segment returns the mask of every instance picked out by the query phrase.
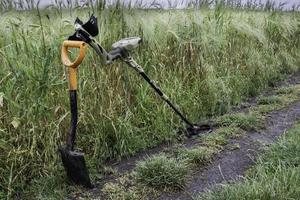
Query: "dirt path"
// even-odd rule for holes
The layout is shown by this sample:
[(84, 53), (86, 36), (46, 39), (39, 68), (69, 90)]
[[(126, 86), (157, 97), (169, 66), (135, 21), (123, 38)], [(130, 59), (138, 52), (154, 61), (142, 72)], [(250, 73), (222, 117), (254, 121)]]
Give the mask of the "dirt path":
[[(117, 174), (113, 174), (104, 176), (101, 181), (94, 183), (95, 187), (93, 189), (89, 190), (89, 192), (94, 198), (99, 199), (106, 199), (104, 195), (102, 194), (101, 190), (106, 183), (110, 182), (114, 182), (116, 178), (121, 176), (127, 172), (131, 171), (132, 170), (136, 167), (136, 163), (139, 161), (143, 160), (152, 155), (154, 155), (163, 152), (168, 152), (175, 145), (173, 144), (163, 144), (156, 147), (142, 151), (138, 153), (131, 157), (122, 159), (120, 162), (116, 162), (112, 161), (105, 164), (112, 167), (117, 171)], [(185, 141), (184, 141), (182, 145), (189, 147), (193, 146), (199, 143), (197, 140), (197, 137), (193, 137), (195, 138), (190, 138)], [(77, 199), (77, 197), (71, 197), (68, 199)], [(207, 134), (209, 133), (204, 133)]]
[[(260, 132), (248, 132), (235, 139), (231, 139), (222, 152), (215, 156), (211, 163), (210, 163), (205, 166), (195, 170), (193, 175), (184, 190), (176, 193), (163, 193), (159, 199), (190, 199), (195, 195), (207, 189), (211, 189), (223, 183), (230, 181), (241, 180), (245, 172), (250, 166), (254, 164), (258, 154), (262, 151), (264, 146), (274, 142), (278, 136), (285, 132), (285, 130), (291, 127), (300, 117), (300, 100), (292, 104), (283, 109), (269, 113), (266, 120), (266, 128)], [(137, 162), (157, 153), (164, 151), (168, 151), (174, 145), (170, 144), (164, 144), (157, 147), (143, 151), (127, 159), (123, 159), (119, 162), (110, 161), (107, 165), (116, 168), (117, 174), (107, 175), (95, 184), (95, 188), (86, 192), (90, 193), (88, 196), (97, 199), (105, 199), (101, 191), (104, 185), (109, 182), (114, 182), (116, 178), (127, 172), (132, 171)], [(285, 82), (278, 83), (275, 87), (281, 86), (298, 84), (300, 80), (300, 72), (299, 72), (287, 78)], [(248, 99), (249, 100), (245, 107), (233, 109), (233, 112), (245, 112), (252, 106), (256, 105), (256, 97)], [(191, 147), (192, 146), (197, 145), (197, 137), (188, 139), (183, 142), (183, 145)], [(271, 95), (275, 92), (271, 90), (272, 91), (265, 91), (262, 95)], [(235, 150), (231, 150), (233, 146), (239, 146)], [(77, 199), (78, 195), (77, 197), (69, 197), (69, 199)]]
[[(190, 199), (197, 194), (204, 191), (206, 189), (211, 189), (219, 185), (232, 181), (241, 180), (245, 172), (250, 166), (254, 164), (258, 154), (262, 151), (264, 146), (276, 141), (277, 137), (282, 134), (293, 125), (296, 121), (300, 119), (300, 101), (298, 101), (287, 107), (287, 108), (269, 113), (267, 123), (266, 129), (260, 132), (248, 132), (237, 139), (233, 139), (225, 148), (225, 150), (218, 155), (205, 169), (202, 169), (194, 174), (193, 177), (187, 185), (185, 191), (181, 191), (177, 193), (169, 194), (164, 194), (159, 198), (164, 200), (168, 199), (177, 200)], [(239, 149), (231, 150), (232, 145), (238, 145)]]

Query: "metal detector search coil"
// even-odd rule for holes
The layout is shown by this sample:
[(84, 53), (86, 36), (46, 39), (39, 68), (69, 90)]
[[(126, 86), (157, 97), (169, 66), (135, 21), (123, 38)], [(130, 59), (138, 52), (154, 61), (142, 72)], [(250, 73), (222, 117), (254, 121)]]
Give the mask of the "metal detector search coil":
[(116, 42), (112, 44), (112, 48), (114, 49), (119, 48), (123, 48), (129, 51), (130, 51), (138, 47), (138, 46), (142, 41), (142, 39), (138, 37), (128, 37), (130, 38), (126, 38)]

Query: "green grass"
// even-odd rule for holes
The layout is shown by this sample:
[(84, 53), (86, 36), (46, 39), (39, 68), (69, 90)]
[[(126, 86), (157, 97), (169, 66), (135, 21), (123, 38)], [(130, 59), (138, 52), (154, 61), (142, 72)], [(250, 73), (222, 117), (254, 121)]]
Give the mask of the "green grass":
[(276, 95), (267, 96), (263, 96), (259, 97), (257, 102), (258, 106), (253, 107), (255, 108), (250, 108), (251, 111), (256, 113), (260, 113), (262, 115), (271, 111), (281, 109), (295, 101), (299, 98), (299, 85), (297, 84), (293, 86), (281, 87), (275, 90)]
[(222, 126), (233, 126), (238, 127), (246, 131), (257, 130), (262, 128), (263, 126), (262, 119), (261, 121), (262, 116), (255, 112), (251, 112), (249, 113), (240, 113), (230, 114), (226, 114), (216, 119), (216, 124)]
[(276, 90), (276, 94), (281, 95), (287, 94), (291, 94), (291, 93), (295, 92), (295, 88), (292, 86), (284, 86), (286, 87), (281, 87)]
[(141, 195), (137, 190), (136, 188), (131, 188), (125, 187), (121, 184), (112, 184), (110, 183), (105, 185), (102, 191), (103, 193), (107, 194), (107, 198), (105, 199), (114, 200), (136, 200), (141, 199)]
[(185, 185), (194, 167), (203, 165), (210, 161), (211, 157), (219, 150), (213, 147), (197, 146), (190, 149), (182, 147), (175, 148), (168, 154), (163, 153), (155, 155), (138, 162), (134, 170), (129, 174), (123, 175), (115, 180), (117, 181), (107, 183), (102, 190), (103, 193), (109, 197), (109, 199), (142, 199), (149, 194), (153, 195), (153, 193), (158, 194), (163, 191), (172, 191), (182, 189)]
[(114, 200), (137, 200), (151, 198), (155, 199), (159, 194), (159, 192), (153, 188), (145, 186), (146, 185), (136, 184), (135, 181), (136, 181), (134, 176), (132, 172), (131, 174), (126, 174), (118, 178), (113, 182), (109, 182), (105, 184), (101, 190), (101, 192), (105, 195), (105, 199)]
[(169, 153), (163, 153), (149, 157), (144, 160), (138, 162), (134, 170), (128, 174), (123, 175), (117, 178), (115, 181), (106, 183), (101, 191), (105, 194), (108, 199), (144, 199), (150, 195), (153, 198), (158, 197), (162, 191), (170, 191), (179, 190), (183, 188), (195, 166), (199, 167), (209, 162), (213, 155), (218, 152), (218, 149), (212, 147), (198, 146), (189, 149), (179, 146), (171, 149)]
[(243, 134), (244, 131), (238, 127), (234, 125), (230, 125), (232, 126), (218, 128), (217, 130), (210, 134), (199, 138), (200, 142), (207, 146), (211, 148), (217, 148), (215, 149), (222, 150), (223, 148), (223, 146), (227, 144), (230, 138), (235, 138), (242, 134)]
[(258, 98), (257, 103), (260, 105), (264, 105), (275, 104), (279, 104), (281, 103), (281, 99), (278, 96), (274, 95), (272, 96), (262, 96)]
[[(35, 195), (35, 199), (45, 199), (43, 200), (50, 199), (64, 199), (67, 195), (68, 194), (67, 185), (63, 184), (64, 180), (67, 177), (63, 176), (61, 176), (58, 178), (53, 176), (49, 177), (45, 177), (35, 180), (31, 183), (31, 190), (22, 194), (22, 199), (32, 199), (32, 193), (36, 194)], [(60, 185), (60, 187), (57, 186)]]
[(212, 200), (233, 199), (231, 200), (239, 199), (246, 200), (262, 199), (266, 200), (270, 199), (299, 199), (300, 193), (299, 187), (300, 183), (300, 145), (299, 147), (300, 139), (300, 122), (281, 137), (278, 142), (269, 147), (263, 155), (258, 160), (257, 164), (249, 173), (243, 182), (234, 184), (223, 185), (220, 189), (208, 192), (194, 199)]
[(168, 157), (163, 154), (159, 154), (161, 155), (156, 155), (138, 163), (135, 169), (135, 175), (137, 182), (155, 188), (161, 188), (159, 189), (168, 188), (182, 188), (185, 184), (188, 173), (188, 164), (187, 160), (180, 159), (176, 159), (172, 157)]
[(193, 164), (197, 164), (195, 165), (200, 166), (206, 164), (217, 151), (215, 148), (200, 146), (201, 147), (196, 147), (191, 149), (183, 148), (179, 149), (176, 153), (177, 158), (181, 160), (186, 160), (190, 163)]
[[(144, 42), (133, 54), (136, 59), (172, 100), (177, 103), (193, 122), (225, 114), (234, 106), (243, 102), (247, 97), (255, 95), (264, 89), (298, 69), (300, 59), (299, 50), (299, 13), (240, 11), (219, 7), (214, 10), (176, 10), (104, 9), (96, 8), (94, 13), (99, 17), (100, 33), (97, 39), (109, 50), (112, 43), (124, 37), (137, 35), (142, 37)], [(37, 196), (49, 187), (44, 187), (37, 191), (30, 190), (39, 185), (39, 179), (51, 185), (56, 176), (58, 190), (67, 183), (63, 179), (57, 178), (64, 175), (57, 151), (58, 146), (64, 143), (69, 124), (69, 107), (66, 76), (60, 60), (60, 48), (63, 41), (74, 31), (73, 22), (77, 15), (85, 21), (93, 8), (67, 10), (49, 8), (38, 13), (36, 10), (19, 12), (10, 11), (1, 13), (0, 48), (0, 151), (0, 187), (7, 198), (29, 194)], [(183, 125), (179, 118), (162, 102), (134, 71), (118, 63), (108, 66), (102, 66), (90, 48), (87, 55), (79, 69), (78, 101), (79, 115), (77, 145), (85, 151), (89, 168), (96, 169), (97, 165), (105, 160), (131, 155), (143, 149), (165, 142), (176, 141), (175, 129)], [(237, 124), (244, 129), (257, 128), (246, 123)]]

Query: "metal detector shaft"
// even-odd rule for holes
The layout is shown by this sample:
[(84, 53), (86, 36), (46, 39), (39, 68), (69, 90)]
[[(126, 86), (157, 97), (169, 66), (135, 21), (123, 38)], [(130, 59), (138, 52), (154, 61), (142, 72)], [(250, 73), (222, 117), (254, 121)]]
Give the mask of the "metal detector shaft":
[(172, 104), (168, 97), (162, 91), (154, 82), (154, 81), (150, 79), (144, 71), (142, 67), (138, 64), (136, 62), (132, 57), (127, 57), (129, 58), (124, 59), (124, 62), (131, 67), (137, 71), (149, 84), (159, 95), (174, 111), (174, 112), (178, 114), (183, 121), (188, 125), (192, 127), (193, 126), (194, 126), (179, 110), (174, 104)]

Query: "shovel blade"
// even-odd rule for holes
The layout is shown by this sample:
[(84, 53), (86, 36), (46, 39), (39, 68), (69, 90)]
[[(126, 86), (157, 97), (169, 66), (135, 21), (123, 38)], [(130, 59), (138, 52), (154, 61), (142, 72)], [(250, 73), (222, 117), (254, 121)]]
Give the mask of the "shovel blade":
[(60, 147), (59, 149), (64, 167), (67, 173), (68, 179), (72, 182), (76, 184), (82, 185), (89, 188), (92, 188), (92, 186), (89, 175), (86, 165), (84, 157), (84, 153), (81, 152), (71, 151), (63, 147)]

